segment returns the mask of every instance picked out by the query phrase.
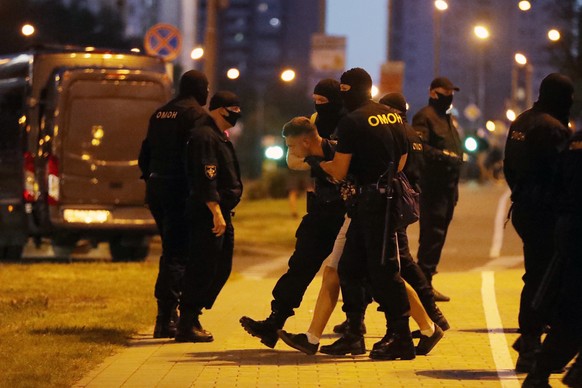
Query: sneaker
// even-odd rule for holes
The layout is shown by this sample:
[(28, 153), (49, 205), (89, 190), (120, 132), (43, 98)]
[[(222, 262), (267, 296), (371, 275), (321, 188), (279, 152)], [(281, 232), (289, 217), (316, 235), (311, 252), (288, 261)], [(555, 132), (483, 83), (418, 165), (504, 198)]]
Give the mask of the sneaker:
[(420, 340), (416, 348), (416, 355), (427, 355), (442, 338), (443, 338), (444, 334), (443, 330), (437, 325), (435, 325), (435, 329), (434, 334), (430, 336), (421, 335)]
[(306, 334), (296, 334), (288, 333), (283, 330), (278, 330), (277, 332), (281, 340), (291, 347), (300, 351), (308, 355), (314, 355), (317, 351), (319, 347), (319, 343), (317, 344), (313, 344), (308, 341)]

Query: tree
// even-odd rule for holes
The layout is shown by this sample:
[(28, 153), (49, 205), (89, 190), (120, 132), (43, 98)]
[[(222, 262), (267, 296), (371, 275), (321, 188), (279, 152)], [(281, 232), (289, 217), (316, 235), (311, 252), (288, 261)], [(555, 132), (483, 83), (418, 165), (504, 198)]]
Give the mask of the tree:
[(560, 32), (561, 36), (559, 40), (550, 44), (549, 49), (553, 60), (558, 66), (560, 72), (568, 76), (573, 80), (575, 87), (574, 104), (571, 113), (571, 118), (580, 118), (582, 114), (582, 4), (576, 0), (564, 0), (552, 3), (550, 9), (554, 14), (560, 25)]
[[(95, 14), (80, 1), (71, 1), (70, 5), (66, 5), (60, 0), (19, 0), (18, 2), (9, 0), (0, 0), (0, 49), (0, 53), (7, 53), (21, 51), (33, 45), (68, 45), (91, 46), (114, 48), (129, 48), (129, 42), (123, 37), (124, 25), (116, 10), (104, 6)], [(21, 26), (27, 23), (32, 24), (36, 30), (35, 34), (30, 37), (26, 37), (21, 34)]]

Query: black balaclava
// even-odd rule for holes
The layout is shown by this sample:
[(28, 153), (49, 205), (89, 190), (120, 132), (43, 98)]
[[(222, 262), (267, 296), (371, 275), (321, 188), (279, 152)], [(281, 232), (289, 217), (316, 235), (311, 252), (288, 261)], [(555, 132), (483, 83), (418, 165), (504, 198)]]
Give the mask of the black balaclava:
[(190, 70), (182, 75), (180, 82), (179, 91), (179, 97), (191, 97), (195, 98), (198, 103), (202, 106), (206, 105), (208, 97), (208, 87), (209, 83), (205, 74), (199, 71), (195, 70)]
[(402, 117), (404, 121), (406, 121), (407, 103), (405, 97), (400, 93), (394, 92), (384, 95), (379, 101), (379, 103), (383, 104), (396, 110)]
[(568, 126), (569, 120), (570, 110), (573, 103), (573, 94), (574, 90), (573, 83), (569, 77), (558, 73), (552, 73), (544, 78), (540, 86), (538, 101), (534, 105), (535, 109), (549, 114), (561, 122), (563, 125)]
[[(240, 100), (238, 96), (234, 93), (227, 91), (219, 91), (214, 94), (210, 101), (209, 106), (209, 110), (211, 111), (222, 107), (227, 108), (233, 106), (240, 107)], [(241, 116), (241, 112), (234, 112), (227, 109), (229, 116), (223, 116), (226, 121), (234, 127), (237, 121)]]
[(343, 73), (340, 80), (341, 84), (345, 84), (350, 86), (349, 90), (341, 92), (342, 99), (347, 110), (351, 112), (359, 107), (365, 102), (371, 99), (371, 93), (372, 81), (370, 76), (363, 68), (353, 68)]
[(450, 107), (452, 103), (453, 99), (453, 95), (446, 95), (436, 92), (437, 98), (429, 97), (429, 104), (434, 108), (437, 113), (441, 115), (445, 115), (447, 111)]
[(330, 78), (320, 80), (315, 87), (313, 93), (319, 95), (326, 97), (329, 101), (328, 103), (320, 104), (314, 104), (317, 115), (315, 124), (320, 135), (325, 138), (330, 138), (334, 132), (338, 122), (341, 117), (343, 105), (341, 95), (339, 82)]

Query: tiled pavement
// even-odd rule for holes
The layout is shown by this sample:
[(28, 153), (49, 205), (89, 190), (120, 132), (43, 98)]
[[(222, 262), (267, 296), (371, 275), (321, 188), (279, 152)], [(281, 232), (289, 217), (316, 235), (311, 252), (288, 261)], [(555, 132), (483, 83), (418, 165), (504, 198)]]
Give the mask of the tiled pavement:
[[(440, 273), (435, 279), (435, 284), (439, 290), (451, 296), (452, 301), (440, 304), (452, 327), (433, 351), (427, 356), (420, 356), (411, 361), (372, 361), (367, 355), (336, 357), (320, 354), (308, 356), (289, 348), (280, 341), (274, 349), (268, 349), (242, 329), (238, 321), (243, 314), (263, 320), (268, 314), (272, 288), (276, 280), (272, 277), (257, 279), (235, 273), (228, 282), (213, 309), (204, 313), (201, 318), (204, 327), (213, 333), (215, 341), (211, 343), (182, 344), (169, 340), (152, 340), (150, 331), (137, 336), (130, 347), (107, 360), (75, 385), (79, 387), (332, 387), (340, 386), (353, 387), (519, 387), (525, 375), (515, 376), (512, 369), (517, 354), (509, 347), (516, 337), (516, 318), (521, 281), (521, 270), (501, 270), (486, 276), (489, 281), (494, 280), (495, 298), (482, 286), (485, 276), (480, 272)], [(307, 291), (301, 308), (287, 322), (285, 329), (291, 332), (304, 331), (308, 326), (320, 283), (319, 276)], [(383, 315), (371, 307), (366, 316), (367, 332), (366, 343), (369, 349), (384, 333)], [(344, 320), (339, 304), (326, 331), (331, 333), (331, 325)], [(559, 375), (551, 379), (552, 387), (562, 387)], [(326, 334), (321, 343), (327, 344), (333, 341), (335, 336)], [(502, 327), (493, 318), (498, 313)], [(489, 307), (485, 312), (483, 299)]]

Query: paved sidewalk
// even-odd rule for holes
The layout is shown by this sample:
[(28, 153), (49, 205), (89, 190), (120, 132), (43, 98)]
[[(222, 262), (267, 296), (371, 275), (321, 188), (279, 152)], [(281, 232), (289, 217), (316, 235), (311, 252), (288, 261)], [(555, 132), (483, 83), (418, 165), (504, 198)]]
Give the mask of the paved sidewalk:
[[(243, 314), (263, 320), (268, 314), (271, 294), (276, 278), (254, 279), (235, 273), (225, 287), (214, 308), (200, 317), (204, 326), (214, 334), (215, 341), (211, 343), (180, 344), (170, 340), (156, 340), (151, 338), (151, 331), (137, 336), (129, 348), (110, 358), (74, 386), (80, 387), (334, 387), (342, 385), (348, 387), (519, 387), (525, 375), (515, 376), (512, 369), (517, 354), (509, 348), (517, 336), (515, 332), (519, 293), (521, 288), (521, 270), (505, 270), (493, 273), (469, 272), (439, 274), (434, 281), (438, 289), (451, 296), (452, 301), (440, 304), (452, 327), (433, 351), (427, 356), (420, 356), (411, 361), (372, 361), (367, 355), (336, 357), (320, 354), (308, 356), (293, 350), (280, 341), (274, 349), (268, 349), (242, 329), (238, 321)], [(288, 320), (285, 329), (291, 332), (304, 331), (308, 327), (321, 279), (316, 277), (296, 315)], [(368, 310), (366, 321), (368, 332), (366, 342), (368, 349), (385, 334), (383, 315), (373, 307)], [(327, 330), (344, 319), (339, 304)], [(553, 387), (563, 387), (558, 374), (550, 381)], [(321, 344), (329, 344), (337, 337), (326, 334)]]

